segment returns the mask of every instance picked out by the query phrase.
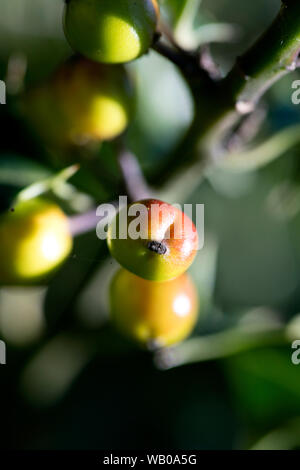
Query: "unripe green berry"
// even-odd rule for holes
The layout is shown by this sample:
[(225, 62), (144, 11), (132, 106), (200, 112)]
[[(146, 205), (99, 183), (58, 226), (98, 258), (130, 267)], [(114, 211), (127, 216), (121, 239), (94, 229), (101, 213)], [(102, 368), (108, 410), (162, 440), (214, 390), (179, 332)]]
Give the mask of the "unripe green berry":
[(65, 7), (64, 24), (65, 35), (72, 48), (83, 55), (93, 60), (105, 63), (122, 63), (131, 61), (146, 53), (152, 42), (156, 27), (159, 12), (156, 0), (68, 0)]

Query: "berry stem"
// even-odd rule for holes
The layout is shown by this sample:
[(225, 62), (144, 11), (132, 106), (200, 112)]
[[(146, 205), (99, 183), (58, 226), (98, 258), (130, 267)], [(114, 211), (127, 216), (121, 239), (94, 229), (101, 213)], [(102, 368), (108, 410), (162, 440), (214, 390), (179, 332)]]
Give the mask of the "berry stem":
[[(77, 214), (75, 215), (69, 216), (68, 220), (69, 220), (70, 231), (73, 236), (81, 235), (89, 232), (93, 230), (100, 225), (107, 225), (107, 217), (100, 218), (97, 214), (97, 207), (81, 214)], [(113, 205), (117, 208), (119, 203), (112, 201), (108, 203)]]
[(131, 152), (127, 150), (122, 147), (118, 155), (118, 161), (119, 165), (125, 185), (127, 193), (132, 202), (139, 200), (150, 198), (152, 195), (152, 191), (149, 187), (145, 179), (139, 163), (135, 155)]
[(88, 232), (95, 229), (95, 228), (100, 221), (96, 214), (96, 208), (91, 210), (84, 213), (72, 216), (69, 217), (69, 224), (71, 233), (74, 237)]
[(208, 361), (231, 357), (247, 351), (251, 351), (266, 345), (273, 346), (286, 345), (289, 341), (286, 336), (284, 327), (270, 324), (269, 328), (257, 326), (247, 330), (246, 328), (238, 327), (225, 331), (205, 336), (192, 338), (179, 345), (172, 348), (162, 349), (156, 353), (155, 362), (158, 368), (163, 370), (177, 367), (188, 364)]

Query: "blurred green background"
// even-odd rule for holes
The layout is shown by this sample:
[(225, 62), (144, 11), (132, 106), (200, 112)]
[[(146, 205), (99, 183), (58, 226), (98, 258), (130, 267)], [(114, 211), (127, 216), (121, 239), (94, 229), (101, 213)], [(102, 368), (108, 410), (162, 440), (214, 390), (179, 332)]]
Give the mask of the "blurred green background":
[[(249, 172), (213, 169), (192, 193), (186, 189), (177, 201), (175, 192), (170, 198), (179, 203), (205, 203), (205, 246), (190, 271), (198, 287), (201, 305), (200, 318), (193, 336), (179, 351), (188, 354), (186, 364), (163, 371), (160, 360), (128, 343), (112, 328), (108, 320), (107, 295), (108, 283), (117, 266), (108, 255), (106, 245), (98, 240), (94, 232), (77, 237), (72, 256), (46, 287), (6, 288), (0, 289), (0, 338), (7, 343), (7, 366), (0, 366), (1, 426), (1, 448), (18, 449), (197, 449), (300, 448), (300, 368), (291, 363), (291, 340), (300, 337), (300, 225), (300, 189), (299, 146), (295, 145), (268, 166)], [(192, 119), (193, 109), (190, 93), (178, 71), (164, 59), (153, 52), (127, 67), (135, 78), (137, 92), (137, 113), (128, 133), (128, 146), (135, 152), (146, 175), (152, 179), (158, 166), (176, 147)], [(62, 32), (62, 0), (0, 0), (0, 78), (6, 81), (8, 63), (27, 63), (25, 89), (49, 76), (56, 66), (72, 54)], [(229, 70), (234, 60), (272, 20), (279, 8), (280, 0), (255, 0), (246, 3), (238, 0), (195, 0), (199, 5), (196, 28), (204, 44), (208, 37), (213, 39), (212, 51), (224, 74)], [(6, 207), (16, 191), (68, 165), (71, 157), (53, 156), (29, 130), (19, 115), (16, 98), (10, 89), (7, 105), (0, 107), (0, 206)], [(103, 144), (95, 159), (85, 161), (78, 173), (56, 198), (68, 213), (82, 212), (95, 204), (118, 197), (115, 183), (120, 177), (114, 164), (110, 144)], [(300, 77), (297, 71), (275, 85), (262, 100), (268, 115), (261, 125), (257, 141), (261, 142), (283, 128), (299, 122), (300, 108), (291, 103), (291, 83)], [(290, 333), (285, 342), (267, 334), (258, 348), (248, 347), (242, 334), (274, 328)], [(164, 0), (160, 3), (173, 27), (184, 1)], [(241, 344), (228, 353), (240, 332)], [(190, 363), (189, 344), (198, 360)], [(208, 334), (212, 341), (201, 342)]]

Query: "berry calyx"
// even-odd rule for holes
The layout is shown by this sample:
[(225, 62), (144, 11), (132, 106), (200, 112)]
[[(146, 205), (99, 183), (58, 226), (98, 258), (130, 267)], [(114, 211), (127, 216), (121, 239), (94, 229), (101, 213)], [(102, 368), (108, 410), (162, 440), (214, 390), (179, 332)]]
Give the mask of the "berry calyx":
[(165, 255), (167, 251), (167, 247), (162, 243), (157, 241), (150, 241), (149, 243), (148, 241), (147, 248), (150, 250), (158, 254)]

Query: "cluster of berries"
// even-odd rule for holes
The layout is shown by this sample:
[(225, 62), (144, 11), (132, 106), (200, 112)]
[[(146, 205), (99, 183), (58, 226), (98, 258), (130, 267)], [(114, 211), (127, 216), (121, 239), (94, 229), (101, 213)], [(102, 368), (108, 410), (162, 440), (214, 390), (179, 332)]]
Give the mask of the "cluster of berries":
[[(48, 144), (62, 148), (88, 142), (114, 139), (124, 131), (131, 117), (134, 103), (134, 94), (131, 80), (122, 64), (134, 60), (147, 52), (153, 40), (159, 15), (159, 10), (156, 0), (68, 0), (65, 7), (64, 26), (66, 36), (71, 46), (77, 54), (60, 67), (56, 73), (44, 84), (26, 93), (23, 102), (25, 114), (38, 135)], [(111, 254), (122, 266), (112, 281), (110, 298), (112, 319), (127, 334), (141, 343), (149, 345), (166, 346), (180, 341), (190, 333), (196, 321), (198, 310), (198, 299), (194, 284), (185, 272), (193, 261), (197, 250), (198, 237), (194, 225), (181, 211), (168, 204), (153, 200), (140, 201), (146, 207), (148, 216), (147, 229), (143, 237), (138, 239), (114, 237), (113, 233), (123, 215), (120, 211), (108, 229), (108, 244)], [(0, 216), (0, 285), (21, 285), (38, 282), (57, 269), (70, 253), (72, 248), (72, 237), (67, 217), (58, 206), (41, 198), (20, 202), (14, 209)], [(154, 220), (153, 206), (159, 207), (159, 217)], [(179, 234), (176, 227), (180, 223)]]

